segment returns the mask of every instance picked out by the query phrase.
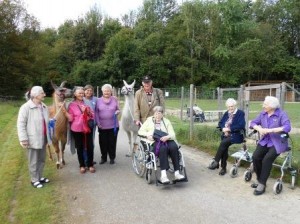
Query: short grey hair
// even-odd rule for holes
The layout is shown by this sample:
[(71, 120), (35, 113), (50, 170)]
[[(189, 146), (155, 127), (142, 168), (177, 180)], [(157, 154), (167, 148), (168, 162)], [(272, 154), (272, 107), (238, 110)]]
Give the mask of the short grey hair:
[(232, 98), (228, 98), (226, 101), (225, 105), (228, 107), (229, 106), (236, 106), (237, 104), (236, 100)]
[(108, 84), (104, 84), (101, 88), (102, 91), (104, 91), (105, 89), (109, 89), (112, 93), (113, 87), (112, 89), (112, 85)]
[(164, 113), (164, 108), (161, 106), (155, 106), (153, 109), (154, 114), (155, 112), (159, 112)]
[(33, 86), (31, 89), (30, 93), (30, 97), (33, 98), (37, 97), (39, 95), (44, 92), (43, 88), (40, 86)]
[(278, 98), (271, 96), (266, 96), (264, 102), (264, 104), (266, 104), (272, 108), (274, 109), (279, 108), (280, 108), (280, 104)]
[(76, 96), (75, 93), (79, 90), (83, 90), (84, 92), (84, 88), (81, 86), (75, 86), (73, 89), (73, 99), (76, 100)]

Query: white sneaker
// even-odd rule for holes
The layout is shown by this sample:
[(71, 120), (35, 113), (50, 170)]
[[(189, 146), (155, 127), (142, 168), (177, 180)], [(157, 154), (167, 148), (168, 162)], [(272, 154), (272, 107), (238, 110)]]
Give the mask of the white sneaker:
[(162, 176), (160, 179), (161, 183), (166, 184), (170, 182), (170, 181), (167, 176)]
[(181, 180), (185, 178), (184, 176), (179, 173), (176, 173), (175, 176), (175, 180)]

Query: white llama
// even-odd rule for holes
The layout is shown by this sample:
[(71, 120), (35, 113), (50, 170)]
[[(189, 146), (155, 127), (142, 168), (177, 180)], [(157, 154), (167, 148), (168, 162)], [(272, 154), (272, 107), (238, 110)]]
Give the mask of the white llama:
[(129, 143), (129, 148), (128, 152), (126, 156), (130, 157), (132, 153), (133, 148), (137, 145), (136, 140), (139, 127), (135, 124), (134, 119), (133, 112), (134, 114), (134, 90), (135, 80), (131, 85), (127, 84), (127, 82), (123, 80), (124, 85), (121, 90), (121, 93), (125, 96), (125, 100), (124, 105), (122, 112), (121, 121), (122, 127), (126, 133), (128, 137)]

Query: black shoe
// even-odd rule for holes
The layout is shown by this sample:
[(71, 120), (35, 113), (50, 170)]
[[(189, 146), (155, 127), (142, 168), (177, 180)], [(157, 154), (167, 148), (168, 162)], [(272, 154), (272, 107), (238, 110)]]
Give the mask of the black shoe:
[(258, 184), (256, 183), (252, 183), (251, 186), (251, 188), (257, 188)]
[(213, 169), (218, 169), (219, 167), (219, 163), (215, 162), (217, 161), (213, 161), (209, 164), (208, 169), (215, 170)]
[(106, 160), (102, 159), (101, 160), (99, 163), (99, 164), (103, 164), (107, 162)]
[(219, 175), (223, 176), (224, 175), (227, 173), (226, 168), (222, 168), (219, 173)]
[(113, 159), (111, 161), (110, 159), (110, 164), (114, 164), (115, 163)]
[(256, 188), (253, 193), (253, 194), (257, 196), (260, 195), (262, 195), (265, 191), (265, 187), (262, 191), (258, 191)]

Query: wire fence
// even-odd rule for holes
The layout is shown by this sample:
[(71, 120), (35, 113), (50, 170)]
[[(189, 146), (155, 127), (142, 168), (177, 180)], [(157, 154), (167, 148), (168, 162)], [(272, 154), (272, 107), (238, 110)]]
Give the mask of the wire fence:
[[(238, 107), (244, 110), (246, 114), (246, 119), (249, 121), (258, 115), (262, 108), (262, 104), (265, 96), (270, 95), (278, 97), (278, 93), (276, 89), (269, 89), (263, 91), (255, 90), (251, 90), (248, 97), (248, 101), (245, 100), (245, 96), (241, 93), (240, 88), (233, 88), (223, 89), (215, 88), (195, 87), (194, 86), (191, 93), (190, 87), (182, 87), (178, 88), (160, 88), (164, 93), (167, 111), (168, 114), (180, 117), (181, 120), (186, 121), (190, 121), (190, 106), (197, 105), (204, 112), (205, 122), (218, 122), (226, 109), (225, 103), (228, 98), (234, 98), (239, 102)], [(299, 94), (295, 93), (292, 101), (290, 96), (293, 91), (288, 89), (286, 92), (287, 97), (283, 98), (282, 105), (283, 109), (287, 112), (292, 122), (293, 130), (300, 133), (300, 117), (299, 108), (300, 110)], [(125, 98), (120, 93), (120, 89), (115, 89), (115, 95), (117, 95), (122, 102)], [(195, 122), (192, 122), (193, 125), (198, 125), (200, 120), (195, 118)], [(300, 85), (295, 87), (295, 91), (300, 91)]]

